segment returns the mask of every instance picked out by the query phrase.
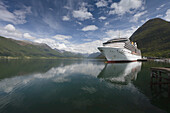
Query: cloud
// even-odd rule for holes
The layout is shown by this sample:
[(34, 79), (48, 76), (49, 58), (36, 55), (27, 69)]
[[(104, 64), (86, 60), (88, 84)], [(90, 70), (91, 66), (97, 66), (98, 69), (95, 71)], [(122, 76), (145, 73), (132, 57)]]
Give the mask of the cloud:
[(82, 27), (82, 31), (94, 31), (98, 29), (98, 27), (94, 25), (89, 25), (87, 26), (83, 28)]
[(98, 18), (101, 20), (105, 20), (107, 18), (103, 16), (102, 16)]
[(73, 36), (63, 35), (56, 35), (51, 38), (53, 38), (57, 40), (61, 43), (69, 43), (68, 40), (69, 39), (73, 38), (71, 37)]
[(67, 16), (63, 16), (62, 20), (65, 21), (69, 21), (71, 19)]
[(105, 22), (105, 26), (110, 24), (109, 23), (109, 22)]
[(104, 43), (100, 40), (96, 40), (94, 41), (80, 44), (73, 44), (69, 46), (72, 48), (72, 51), (82, 53), (89, 53), (89, 54), (94, 52), (98, 52), (100, 51), (96, 48), (103, 45), (101, 44)]
[(84, 21), (82, 20), (91, 19), (93, 18), (93, 16), (90, 12), (83, 10), (77, 10), (73, 11), (73, 17), (75, 18), (79, 18), (77, 19)]
[(164, 15), (158, 15), (155, 17), (160, 18), (164, 17), (162, 16)]
[(48, 9), (51, 11), (53, 11), (53, 9), (51, 8)]
[(67, 6), (62, 7), (68, 10), (71, 10), (72, 8), (68, 6)]
[(50, 38), (42, 38), (34, 40), (34, 42), (40, 43), (44, 43), (48, 45), (52, 48), (54, 49), (55, 48), (62, 50), (70, 51), (69, 50), (71, 51), (73, 49), (70, 48), (71, 42), (67, 41), (72, 38), (72, 36), (64, 35), (56, 35)]
[(22, 33), (17, 30), (16, 29), (13, 25), (9, 24), (4, 27), (0, 27), (0, 35), (8, 38), (21, 39), (22, 37)]
[(44, 22), (45, 23), (51, 28), (52, 28), (56, 30), (62, 29), (62, 26), (57, 22), (56, 18), (55, 18), (51, 15), (44, 15), (42, 19)]
[(35, 39), (34, 42), (40, 43), (44, 43), (48, 45), (52, 48), (55, 49), (53, 48), (61, 49), (65, 49), (66, 48), (65, 44), (62, 44), (52, 39), (48, 38), (42, 38), (38, 39)]
[(161, 8), (165, 6), (165, 4), (163, 4), (157, 8), (156, 9), (156, 10), (160, 10)]
[(165, 20), (170, 21), (170, 10), (169, 8), (166, 12), (166, 14), (164, 18)]
[(83, 39), (83, 41), (92, 41), (92, 39)]
[(147, 21), (151, 19), (147, 18), (143, 20), (140, 21), (143, 23), (147, 22)]
[(72, 13), (74, 18), (76, 18), (82, 21), (88, 19), (93, 19), (93, 16), (90, 11), (89, 13), (87, 7), (86, 9), (86, 4), (84, 3), (82, 3), (81, 8), (80, 6), (79, 10), (74, 10)]
[(24, 38), (32, 40), (36, 39), (36, 38), (32, 36), (28, 33), (24, 33), (23, 36)]
[(108, 37), (103, 39), (103, 41), (105, 41), (116, 38), (119, 38), (119, 36), (122, 38), (128, 38), (136, 31), (138, 27), (131, 27), (130, 29), (118, 30), (108, 30), (106, 33)]
[(138, 22), (138, 19), (143, 15), (147, 13), (147, 11), (142, 11), (144, 12), (136, 13), (130, 21), (131, 22)]
[(103, 0), (101, 0), (97, 2), (96, 5), (98, 7), (106, 7), (108, 5), (107, 1)]
[(114, 9), (110, 11), (109, 14), (113, 14), (124, 15), (126, 13), (133, 13), (133, 11), (138, 9), (141, 8), (142, 8), (143, 0), (121, 0), (120, 2), (116, 3), (112, 3), (111, 8)]
[(26, 19), (26, 15), (31, 13), (31, 7), (29, 7), (23, 6), (23, 8), (19, 10), (15, 10), (12, 12), (8, 11), (8, 6), (7, 6), (2, 2), (0, 0), (0, 15), (1, 13), (0, 20), (3, 21), (10, 22), (14, 24), (23, 24), (27, 22)]
[(60, 40), (71, 39), (72, 37), (73, 36), (64, 35), (56, 35), (52, 37), (56, 39), (58, 40)]
[(77, 24), (82, 25), (82, 23), (78, 21), (76, 21)]
[(16, 30), (14, 26), (10, 24), (6, 25), (4, 28), (5, 30), (14, 32)]
[(7, 25), (3, 27), (0, 27), (0, 36), (5, 36), (3, 37), (10, 38), (19, 39), (20, 40), (24, 38), (26, 39), (33, 40), (37, 38), (32, 36), (28, 33), (23, 33), (16, 29), (14, 25), (10, 24)]
[(54, 49), (55, 48), (62, 50), (63, 50), (79, 53), (91, 53), (96, 52), (99, 50), (96, 48), (102, 45), (102, 41), (101, 40), (97, 40), (90, 42), (83, 43), (81, 44), (77, 43), (73, 43), (69, 41), (68, 40), (66, 44), (65, 41), (61, 40), (56, 40), (58, 41), (49, 38), (45, 38), (43, 39), (35, 39), (34, 42), (40, 43), (44, 43), (48, 45), (52, 48)]

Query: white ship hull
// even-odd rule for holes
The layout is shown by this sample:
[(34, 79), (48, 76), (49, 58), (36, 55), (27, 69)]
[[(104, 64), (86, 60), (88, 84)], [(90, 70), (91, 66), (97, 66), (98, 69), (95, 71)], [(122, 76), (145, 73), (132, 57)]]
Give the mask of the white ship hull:
[(134, 53), (133, 53), (129, 50), (125, 48), (121, 48), (107, 47), (98, 47), (98, 48), (101, 52), (106, 58), (108, 61), (119, 61), (117, 62), (122, 61), (138, 61), (136, 60), (141, 59), (141, 56), (137, 55)]

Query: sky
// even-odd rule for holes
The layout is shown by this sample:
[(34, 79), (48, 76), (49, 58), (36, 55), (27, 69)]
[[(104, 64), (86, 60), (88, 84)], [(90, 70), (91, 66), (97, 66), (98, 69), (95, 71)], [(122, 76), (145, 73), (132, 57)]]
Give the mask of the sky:
[(12, 38), (18, 40), (25, 40), (40, 43), (46, 43), (52, 48), (74, 52), (79, 53), (88, 53), (99, 52), (96, 47), (102, 46), (102, 43), (110, 39), (121, 37), (125, 37), (129, 38), (133, 33), (138, 28), (148, 20), (155, 18), (161, 18), (167, 21), (170, 21), (170, 0), (0, 0), (0, 35), (8, 38)]

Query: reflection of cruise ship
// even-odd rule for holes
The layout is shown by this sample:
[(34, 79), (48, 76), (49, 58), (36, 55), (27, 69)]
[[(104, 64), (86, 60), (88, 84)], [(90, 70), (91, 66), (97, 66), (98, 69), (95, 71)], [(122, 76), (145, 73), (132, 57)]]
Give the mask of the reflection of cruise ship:
[(98, 76), (98, 78), (102, 78), (107, 81), (114, 83), (125, 84), (129, 83), (131, 80), (135, 80), (137, 78), (137, 74), (141, 69), (141, 62), (133, 62), (129, 63), (118, 63), (110, 64), (106, 64), (105, 67)]
[(109, 61), (138, 61), (136, 60), (141, 59), (141, 53), (139, 49), (137, 47), (136, 43), (131, 42), (133, 43), (131, 43), (129, 39), (125, 38), (116, 38), (118, 39), (113, 39), (108, 41), (104, 43), (103, 42), (103, 47), (98, 47), (98, 48), (101, 52), (106, 58)]

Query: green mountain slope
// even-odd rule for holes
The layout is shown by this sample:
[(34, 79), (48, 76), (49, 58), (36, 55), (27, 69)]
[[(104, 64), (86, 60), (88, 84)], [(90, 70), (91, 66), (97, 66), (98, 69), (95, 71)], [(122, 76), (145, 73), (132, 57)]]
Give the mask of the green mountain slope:
[(142, 51), (142, 55), (144, 56), (153, 57), (165, 57), (169, 58), (170, 56), (170, 22), (168, 22), (159, 18), (155, 18), (148, 21), (135, 31), (130, 38), (131, 41), (133, 41), (137, 42), (138, 46), (138, 48)]
[(57, 52), (49, 47), (49, 46), (45, 44), (41, 44), (30, 42), (14, 40), (9, 38), (5, 38), (0, 36), (0, 56), (4, 56), (19, 57), (29, 56), (30, 57), (62, 57), (63, 55), (61, 53)]

